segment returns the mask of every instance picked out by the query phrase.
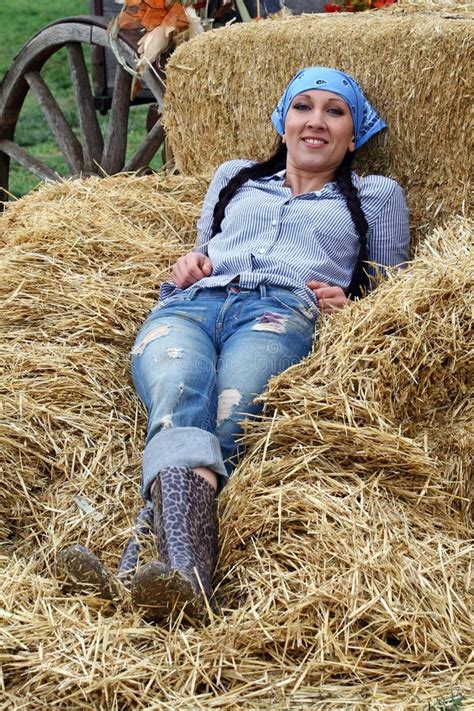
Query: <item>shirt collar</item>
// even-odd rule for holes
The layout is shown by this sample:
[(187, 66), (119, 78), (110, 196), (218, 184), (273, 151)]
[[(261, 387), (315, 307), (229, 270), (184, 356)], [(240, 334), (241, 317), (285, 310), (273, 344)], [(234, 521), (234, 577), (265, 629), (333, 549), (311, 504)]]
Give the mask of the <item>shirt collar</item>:
[[(281, 169), (283, 170), (278, 171), (273, 174), (259, 179), (259, 180), (267, 182), (270, 181), (284, 181), (286, 173), (286, 169)], [(332, 192), (336, 189), (336, 185), (335, 181), (330, 181), (323, 186), (320, 190), (316, 191), (311, 191), (315, 194), (320, 194), (326, 191)]]
[(271, 181), (279, 181), (284, 180), (286, 172), (285, 168), (282, 170), (275, 173), (258, 179), (258, 181), (266, 182)]

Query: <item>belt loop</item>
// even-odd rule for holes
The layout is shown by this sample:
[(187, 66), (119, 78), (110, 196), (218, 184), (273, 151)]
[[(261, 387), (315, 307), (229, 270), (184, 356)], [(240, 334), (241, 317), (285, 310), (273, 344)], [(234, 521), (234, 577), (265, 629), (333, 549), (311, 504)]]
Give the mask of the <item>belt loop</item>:
[(188, 293), (187, 300), (190, 301), (195, 297), (200, 287), (194, 286), (192, 286), (188, 288)]
[(267, 296), (267, 287), (265, 284), (261, 284), (260, 287), (260, 297), (262, 298), (266, 298)]

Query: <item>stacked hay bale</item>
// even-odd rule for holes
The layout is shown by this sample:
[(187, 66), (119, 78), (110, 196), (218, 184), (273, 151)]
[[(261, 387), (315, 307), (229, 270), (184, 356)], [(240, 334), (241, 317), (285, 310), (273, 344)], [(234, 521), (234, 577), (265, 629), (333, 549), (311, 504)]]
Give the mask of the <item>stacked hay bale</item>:
[[(146, 420), (129, 383), (129, 351), (140, 322), (156, 298), (156, 287), (176, 257), (192, 245), (194, 228), (207, 181), (199, 177), (119, 177), (49, 186), (11, 206), (0, 220), (1, 322), (0, 512), (5, 523), (0, 592), (2, 681), (5, 706), (40, 708), (312, 708), (413, 708), (468, 697), (472, 634), (466, 599), (471, 577), (467, 535), (469, 470), (472, 447), (468, 352), (471, 338), (468, 297), (473, 285), (472, 224), (461, 216), (432, 232), (409, 269), (391, 277), (368, 299), (321, 323), (319, 344), (311, 356), (271, 383), (265, 396), (266, 414), (246, 431), (248, 454), (220, 498), (221, 553), (217, 574), (217, 596), (223, 612), (206, 627), (193, 629), (177, 623), (165, 630), (144, 624), (131, 606), (126, 591), (116, 605), (81, 596), (62, 596), (53, 572), (58, 549), (77, 540), (92, 547), (110, 567), (115, 568), (139, 503), (138, 486)], [(432, 223), (413, 182), (417, 214)], [(422, 177), (438, 199), (431, 172)], [(464, 195), (466, 176), (457, 173), (460, 193)], [(143, 551), (143, 561), (153, 555), (152, 546)], [(451, 193), (445, 195), (446, 204), (457, 204)], [(340, 38), (347, 31), (336, 18)], [(247, 110), (245, 94), (238, 111)]]
[[(359, 162), (360, 170), (390, 175), (398, 179), (407, 190), (415, 236), (462, 209), (471, 199), (465, 161), (474, 152), (467, 111), (473, 100), (470, 66), (474, 33), (471, 15), (461, 15), (456, 19), (445, 18), (438, 14), (404, 14), (384, 12), (339, 16), (319, 14), (268, 22), (264, 31), (256, 24), (248, 24), (206, 35), (179, 47), (169, 62), (166, 127), (178, 168), (187, 174), (214, 170), (222, 161), (236, 157), (262, 159), (270, 154), (276, 134), (270, 122), (271, 113), (284, 87), (293, 73), (304, 66), (317, 64), (337, 67), (355, 76), (389, 125), (389, 130), (362, 148)], [(192, 112), (188, 110), (192, 96)]]
[(451, 16), (458, 13), (473, 13), (472, 3), (462, 0), (397, 0), (397, 5), (391, 8), (391, 12), (405, 12), (409, 11), (418, 12), (442, 12), (444, 16)]

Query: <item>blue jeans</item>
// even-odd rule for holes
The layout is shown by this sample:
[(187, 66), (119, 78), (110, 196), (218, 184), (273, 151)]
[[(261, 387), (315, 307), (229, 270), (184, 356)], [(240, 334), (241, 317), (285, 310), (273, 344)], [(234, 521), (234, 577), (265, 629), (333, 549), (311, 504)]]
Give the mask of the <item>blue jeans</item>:
[(237, 441), (242, 432), (241, 424), (244, 419), (261, 411), (261, 405), (253, 399), (262, 392), (270, 377), (299, 362), (311, 349), (318, 310), (309, 306), (287, 289), (263, 286), (256, 289), (246, 289), (230, 285), (222, 288), (205, 288), (191, 287), (159, 303), (152, 311), (138, 333), (132, 352), (132, 376), (136, 390), (148, 412), (148, 433), (143, 458), (142, 495), (149, 500), (149, 489), (159, 471), (167, 466), (207, 467), (216, 472), (221, 489), (235, 464), (239, 453)]

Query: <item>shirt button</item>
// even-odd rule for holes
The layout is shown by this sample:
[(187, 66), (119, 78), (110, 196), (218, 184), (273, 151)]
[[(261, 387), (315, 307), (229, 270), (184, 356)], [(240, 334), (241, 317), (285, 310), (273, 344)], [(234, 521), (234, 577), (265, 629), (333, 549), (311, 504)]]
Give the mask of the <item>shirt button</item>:
[(263, 254), (265, 253), (265, 249), (263, 248), (261, 248), (258, 250), (259, 254)]
[(277, 224), (277, 220), (273, 219), (271, 224), (274, 226), (278, 225)]

